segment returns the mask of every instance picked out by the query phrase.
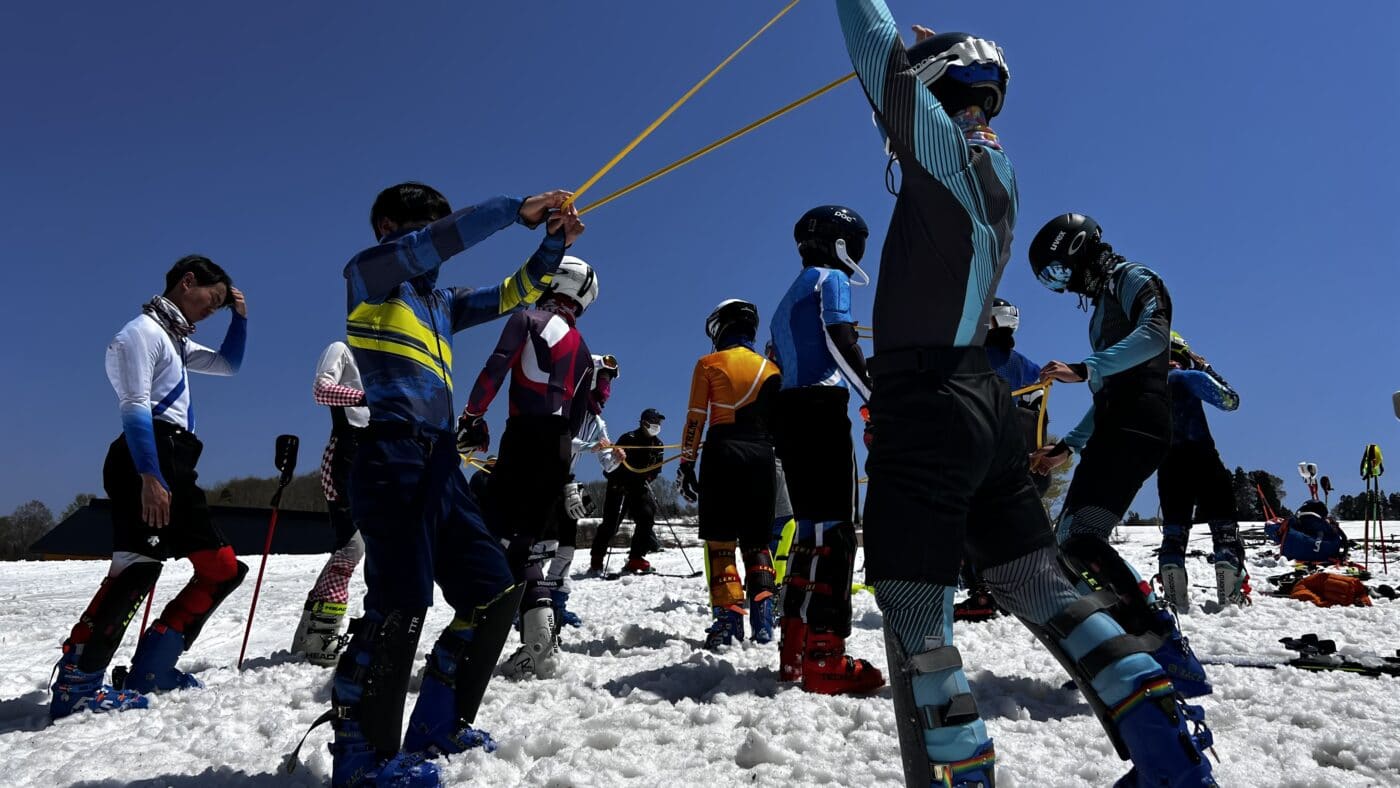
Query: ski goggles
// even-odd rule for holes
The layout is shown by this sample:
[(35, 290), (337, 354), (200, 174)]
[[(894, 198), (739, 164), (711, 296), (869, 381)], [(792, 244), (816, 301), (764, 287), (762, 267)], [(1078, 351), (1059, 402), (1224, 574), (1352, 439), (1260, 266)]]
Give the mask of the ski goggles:
[(1072, 276), (1072, 270), (1067, 266), (1057, 263), (1053, 263), (1043, 268), (1036, 275), (1038, 281), (1044, 286), (1054, 292), (1061, 293), (1066, 291)]
[(594, 367), (599, 372), (607, 371), (613, 373), (615, 377), (618, 375), (620, 367), (615, 355), (608, 354), (600, 356), (593, 356)]
[(992, 324), (990, 328), (1009, 328), (1014, 332), (1019, 326), (1019, 309), (1011, 305), (992, 306), (991, 315)]

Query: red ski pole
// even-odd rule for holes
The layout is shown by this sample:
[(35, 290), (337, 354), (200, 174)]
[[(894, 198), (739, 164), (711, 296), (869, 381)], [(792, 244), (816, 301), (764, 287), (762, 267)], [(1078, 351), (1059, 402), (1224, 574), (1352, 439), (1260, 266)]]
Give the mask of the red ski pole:
[(271, 500), (271, 513), (258, 575), (255, 585), (247, 624), (238, 662), (238, 666), (241, 671), (267, 561), (276, 527), (281, 496), (285, 488), (291, 481), (296, 463), (299, 440), (297, 436), (284, 434), (277, 437), (275, 453), (275, 464), (280, 473), (279, 485)]
[(145, 608), (141, 625), (139, 632), (144, 633), (146, 629), (152, 607), (155, 587), (153, 583), (147, 595)]

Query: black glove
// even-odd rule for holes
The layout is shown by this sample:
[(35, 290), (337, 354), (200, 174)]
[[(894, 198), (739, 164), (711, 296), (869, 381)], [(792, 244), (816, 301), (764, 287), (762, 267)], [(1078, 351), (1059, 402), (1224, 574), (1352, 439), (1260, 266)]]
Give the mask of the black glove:
[(697, 502), (700, 492), (700, 486), (696, 474), (694, 461), (684, 461), (679, 464), (677, 475), (677, 485), (681, 496), (691, 503)]
[(460, 454), (470, 454), (478, 450), (484, 451), (489, 447), (490, 441), (488, 426), (483, 416), (470, 414), (464, 411), (457, 424), (456, 447)]

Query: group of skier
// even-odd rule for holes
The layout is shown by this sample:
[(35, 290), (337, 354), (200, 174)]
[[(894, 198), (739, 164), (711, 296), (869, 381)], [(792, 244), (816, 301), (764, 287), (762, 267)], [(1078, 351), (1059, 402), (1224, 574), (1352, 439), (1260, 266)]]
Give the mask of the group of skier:
[[(1030, 268), (1043, 286), (1093, 302), (1088, 357), (1036, 365), (1013, 349), (1019, 310), (994, 294), (1008, 262), (1019, 197), (1014, 170), (989, 122), (1001, 111), (1010, 74), (1001, 49), (990, 40), (915, 26), (916, 44), (906, 47), (883, 0), (835, 0), (845, 41), (890, 157), (901, 173), (872, 308), (874, 353), (867, 363), (853, 311), (852, 288), (871, 282), (860, 265), (870, 231), (854, 209), (828, 204), (807, 211), (793, 229), (801, 269), (774, 311), (764, 352), (757, 305), (735, 297), (719, 304), (704, 322), (713, 350), (696, 361), (680, 444), (677, 487), (698, 509), (712, 619), (705, 646), (777, 639), (780, 677), (812, 692), (863, 694), (890, 683), (907, 783), (914, 785), (993, 786), (996, 755), (954, 646), (954, 619), (977, 620), (1004, 610), (1022, 621), (1070, 674), (1130, 769), (1120, 786), (1213, 786), (1204, 712), (1185, 700), (1212, 690), (1174, 615), (1188, 607), (1184, 560), (1192, 521), (1211, 526), (1220, 605), (1244, 602), (1248, 586), (1228, 482), (1201, 405), (1234, 410), (1239, 396), (1171, 327), (1172, 299), (1157, 273), (1114, 252), (1091, 217), (1071, 213), (1051, 219), (1030, 242)], [(598, 273), (567, 250), (585, 230), (566, 191), (490, 199), (454, 212), (441, 193), (417, 182), (384, 189), (369, 212), (375, 243), (348, 261), (346, 337), (324, 351), (312, 395), (332, 412), (332, 433), (320, 466), (336, 547), (308, 596), (292, 649), (335, 669), (331, 699), (333, 785), (437, 785), (435, 758), (495, 743), (472, 724), (515, 621), (522, 645), (503, 665), (506, 676), (555, 676), (579, 523), (592, 507), (574, 473), (580, 455), (596, 454), (608, 481), (588, 571), (598, 575), (624, 514), (636, 524), (623, 572), (646, 572), (653, 547), (663, 414), (647, 408), (635, 429), (611, 442), (602, 414), (620, 370), (616, 357), (591, 354), (579, 324), (599, 294)], [(243, 358), (247, 302), (213, 261), (191, 255), (170, 269), (165, 288), (110, 343), (106, 369), (120, 400), (123, 429), (107, 455), (103, 483), (113, 502), (114, 550), (110, 573), (64, 644), (50, 714), (145, 707), (147, 692), (200, 686), (175, 663), (247, 571), (211, 518), (194, 470), (200, 453), (187, 373), (234, 374)], [(848, 653), (859, 502), (850, 393), (867, 407), (868, 488), (863, 526), (867, 578), (883, 616), (888, 674)], [(1160, 598), (1106, 541), (1143, 483), (1157, 470), (1165, 519)], [(513, 223), (546, 231), (528, 262), (497, 285), (479, 288), (437, 286), (445, 262)], [(183, 557), (196, 568), (190, 582), (142, 634), (130, 668), (105, 675), (127, 626), (168, 559)], [(460, 414), (453, 409), (452, 335), (501, 317), (505, 325)], [(1088, 383), (1094, 407), (1060, 442), (1044, 446), (1043, 396), (1046, 384)], [(404, 733), (404, 703), (435, 583), (455, 614), (429, 651), (420, 690)], [(461, 458), (492, 447), (485, 414), (504, 387), (510, 415), (480, 486), (467, 482)], [(1079, 461), (1056, 524), (1040, 502), (1051, 473), (1077, 453)], [(196, 324), (227, 305), (236, 313), (217, 352), (190, 339)], [(342, 633), (350, 578), (364, 557), (364, 612)], [(795, 528), (781, 584), (774, 556), (787, 501)], [(970, 598), (953, 605), (961, 576)]]

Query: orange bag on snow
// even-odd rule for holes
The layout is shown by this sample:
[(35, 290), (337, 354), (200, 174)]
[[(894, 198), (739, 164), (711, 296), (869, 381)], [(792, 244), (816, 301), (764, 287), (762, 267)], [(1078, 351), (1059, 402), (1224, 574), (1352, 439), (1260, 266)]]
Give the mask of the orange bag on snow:
[(1315, 573), (1300, 580), (1288, 594), (1292, 598), (1309, 602), (1321, 607), (1342, 606), (1370, 606), (1372, 603), (1366, 588), (1358, 578), (1324, 571)]

